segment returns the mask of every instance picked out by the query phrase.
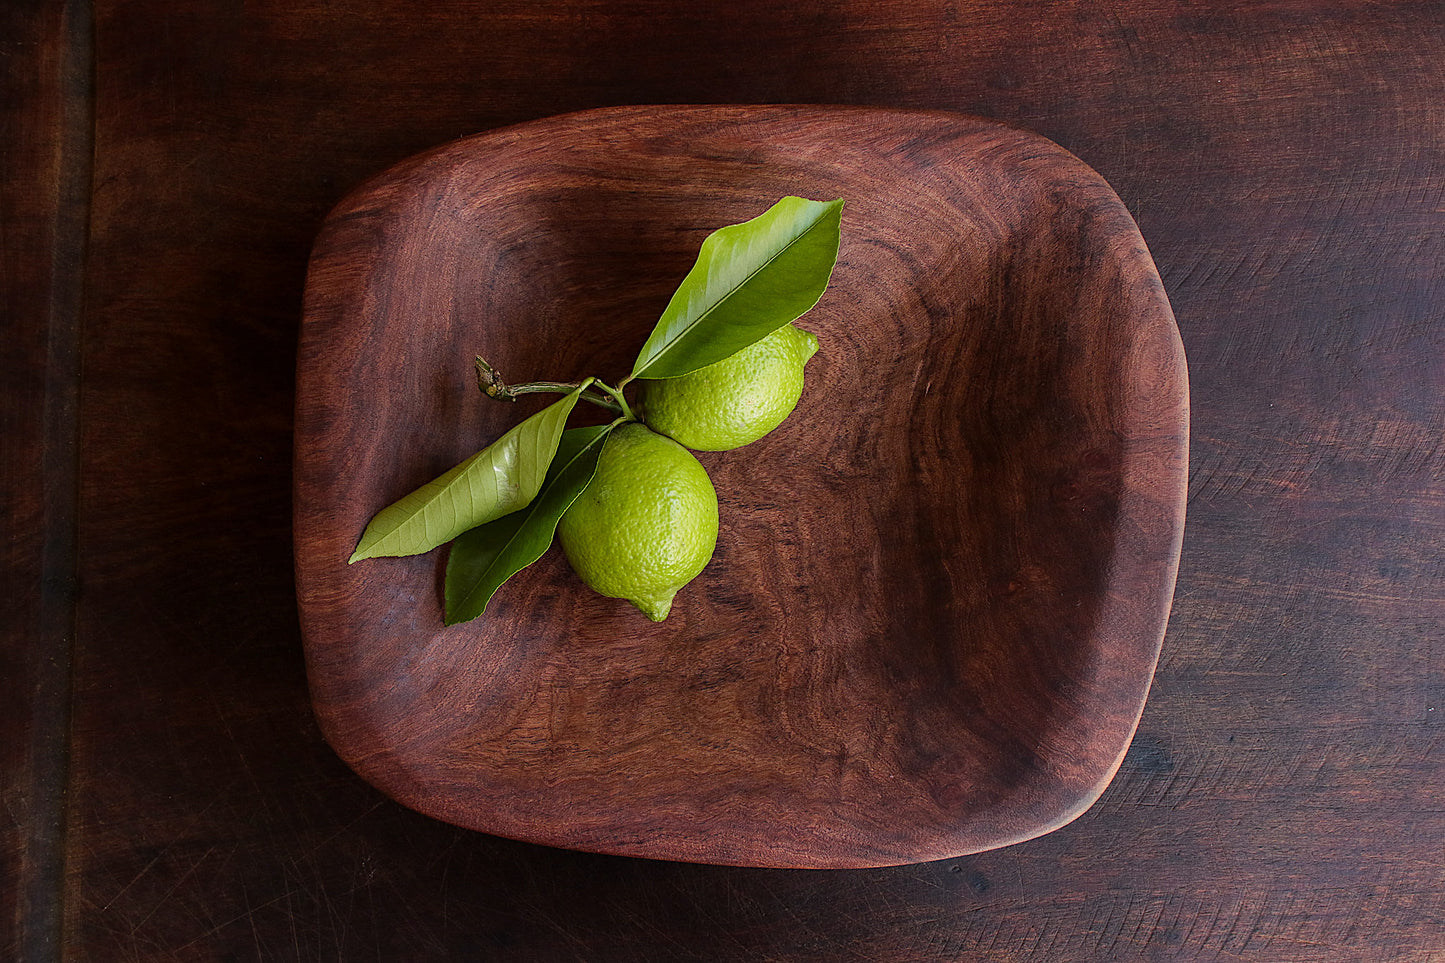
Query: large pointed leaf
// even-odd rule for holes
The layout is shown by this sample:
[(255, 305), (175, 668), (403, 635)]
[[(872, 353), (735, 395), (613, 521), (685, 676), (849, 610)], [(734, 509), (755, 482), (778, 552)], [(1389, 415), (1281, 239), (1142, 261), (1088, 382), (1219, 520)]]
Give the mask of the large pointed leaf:
[(458, 536), (450, 549), (445, 581), (446, 625), (452, 625), (479, 617), (498, 588), (514, 574), (539, 559), (551, 543), (560, 518), (591, 481), (610, 425), (570, 429), (565, 432), (540, 494), (528, 507)]
[(530, 503), (538, 494), (563, 434), (565, 422), (589, 380), (579, 388), (517, 425), (490, 446), (378, 513), (369, 523), (349, 563), (380, 556), (404, 556), (424, 553), (475, 527), (514, 512)]
[(796, 319), (815, 305), (826, 288), (838, 255), (842, 201), (820, 202), (787, 196), (757, 218), (717, 230), (704, 241), (696, 263), (683, 280), (642, 349), (629, 378), (673, 378), (721, 360)]

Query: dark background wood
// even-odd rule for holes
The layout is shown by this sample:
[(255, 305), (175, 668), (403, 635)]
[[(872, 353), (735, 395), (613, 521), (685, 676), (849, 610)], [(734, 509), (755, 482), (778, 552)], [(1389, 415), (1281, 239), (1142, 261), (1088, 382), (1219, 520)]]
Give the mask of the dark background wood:
[[(0, 808), (0, 952), (25, 959), (1185, 960), (1445, 960), (1445, 809), (1441, 805), (1444, 682), (1445, 290), (1445, 12), (1438, 3), (1261, 3), (1237, 10), (1174, 2), (991, 4), (852, 0), (730, 4), (332, 3), (15, 0), (3, 7), (3, 379), (3, 804)], [(291, 585), (289, 495), (294, 345), (307, 250), (323, 214), (352, 186), (403, 157), (460, 135), (566, 110), (645, 102), (829, 102), (954, 109), (1018, 123), (1062, 143), (1107, 177), (1137, 218), (1170, 293), (1190, 360), (1194, 431), (1190, 512), (1175, 608), (1150, 703), (1118, 779), (1088, 815), (1042, 839), (969, 858), (878, 871), (788, 872), (669, 864), (550, 850), (453, 829), (399, 808), (356, 779), (322, 744), (308, 708)]]

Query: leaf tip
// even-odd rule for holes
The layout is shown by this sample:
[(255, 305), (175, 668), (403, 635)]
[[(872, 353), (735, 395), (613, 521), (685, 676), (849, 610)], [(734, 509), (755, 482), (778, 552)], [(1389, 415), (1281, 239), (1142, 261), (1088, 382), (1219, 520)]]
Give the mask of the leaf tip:
[(484, 602), (480, 610), (471, 614), (464, 614), (457, 611), (448, 606), (443, 613), (443, 622), (445, 627), (450, 627), (472, 621), (481, 616), (485, 610), (485, 604)]

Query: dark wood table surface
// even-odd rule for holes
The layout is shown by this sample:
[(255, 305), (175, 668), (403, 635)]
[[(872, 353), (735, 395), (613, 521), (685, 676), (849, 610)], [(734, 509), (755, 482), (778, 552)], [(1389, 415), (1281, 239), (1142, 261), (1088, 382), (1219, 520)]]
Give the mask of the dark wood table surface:
[[(1072, 960), (1445, 961), (1445, 7), (1438, 3), (1000, 3), (851, 0), (716, 4), (628, 3), (12, 0), (0, 8), (0, 215), (3, 647), (0, 651), (0, 956), (25, 960)], [(947, 109), (1012, 122), (1057, 141), (1103, 174), (1136, 217), (1170, 294), (1190, 363), (1193, 420), (1189, 512), (1174, 609), (1149, 703), (1117, 779), (1086, 815), (1050, 835), (1000, 850), (922, 865), (851, 871), (736, 869), (564, 852), (461, 830), (407, 811), (358, 780), (323, 743), (308, 704), (292, 580), (290, 494), (295, 345), (307, 254), (322, 217), (349, 189), (400, 159), (463, 134), (606, 104), (841, 103)]]

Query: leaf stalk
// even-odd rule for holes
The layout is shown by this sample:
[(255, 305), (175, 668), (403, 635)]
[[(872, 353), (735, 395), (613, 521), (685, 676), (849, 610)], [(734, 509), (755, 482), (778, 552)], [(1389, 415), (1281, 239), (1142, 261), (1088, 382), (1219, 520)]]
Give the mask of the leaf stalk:
[(610, 396), (616, 404), (616, 408), (622, 415), (625, 420), (632, 421), (638, 420), (625, 400), (620, 385), (616, 390), (604, 382), (597, 380), (595, 385)]

